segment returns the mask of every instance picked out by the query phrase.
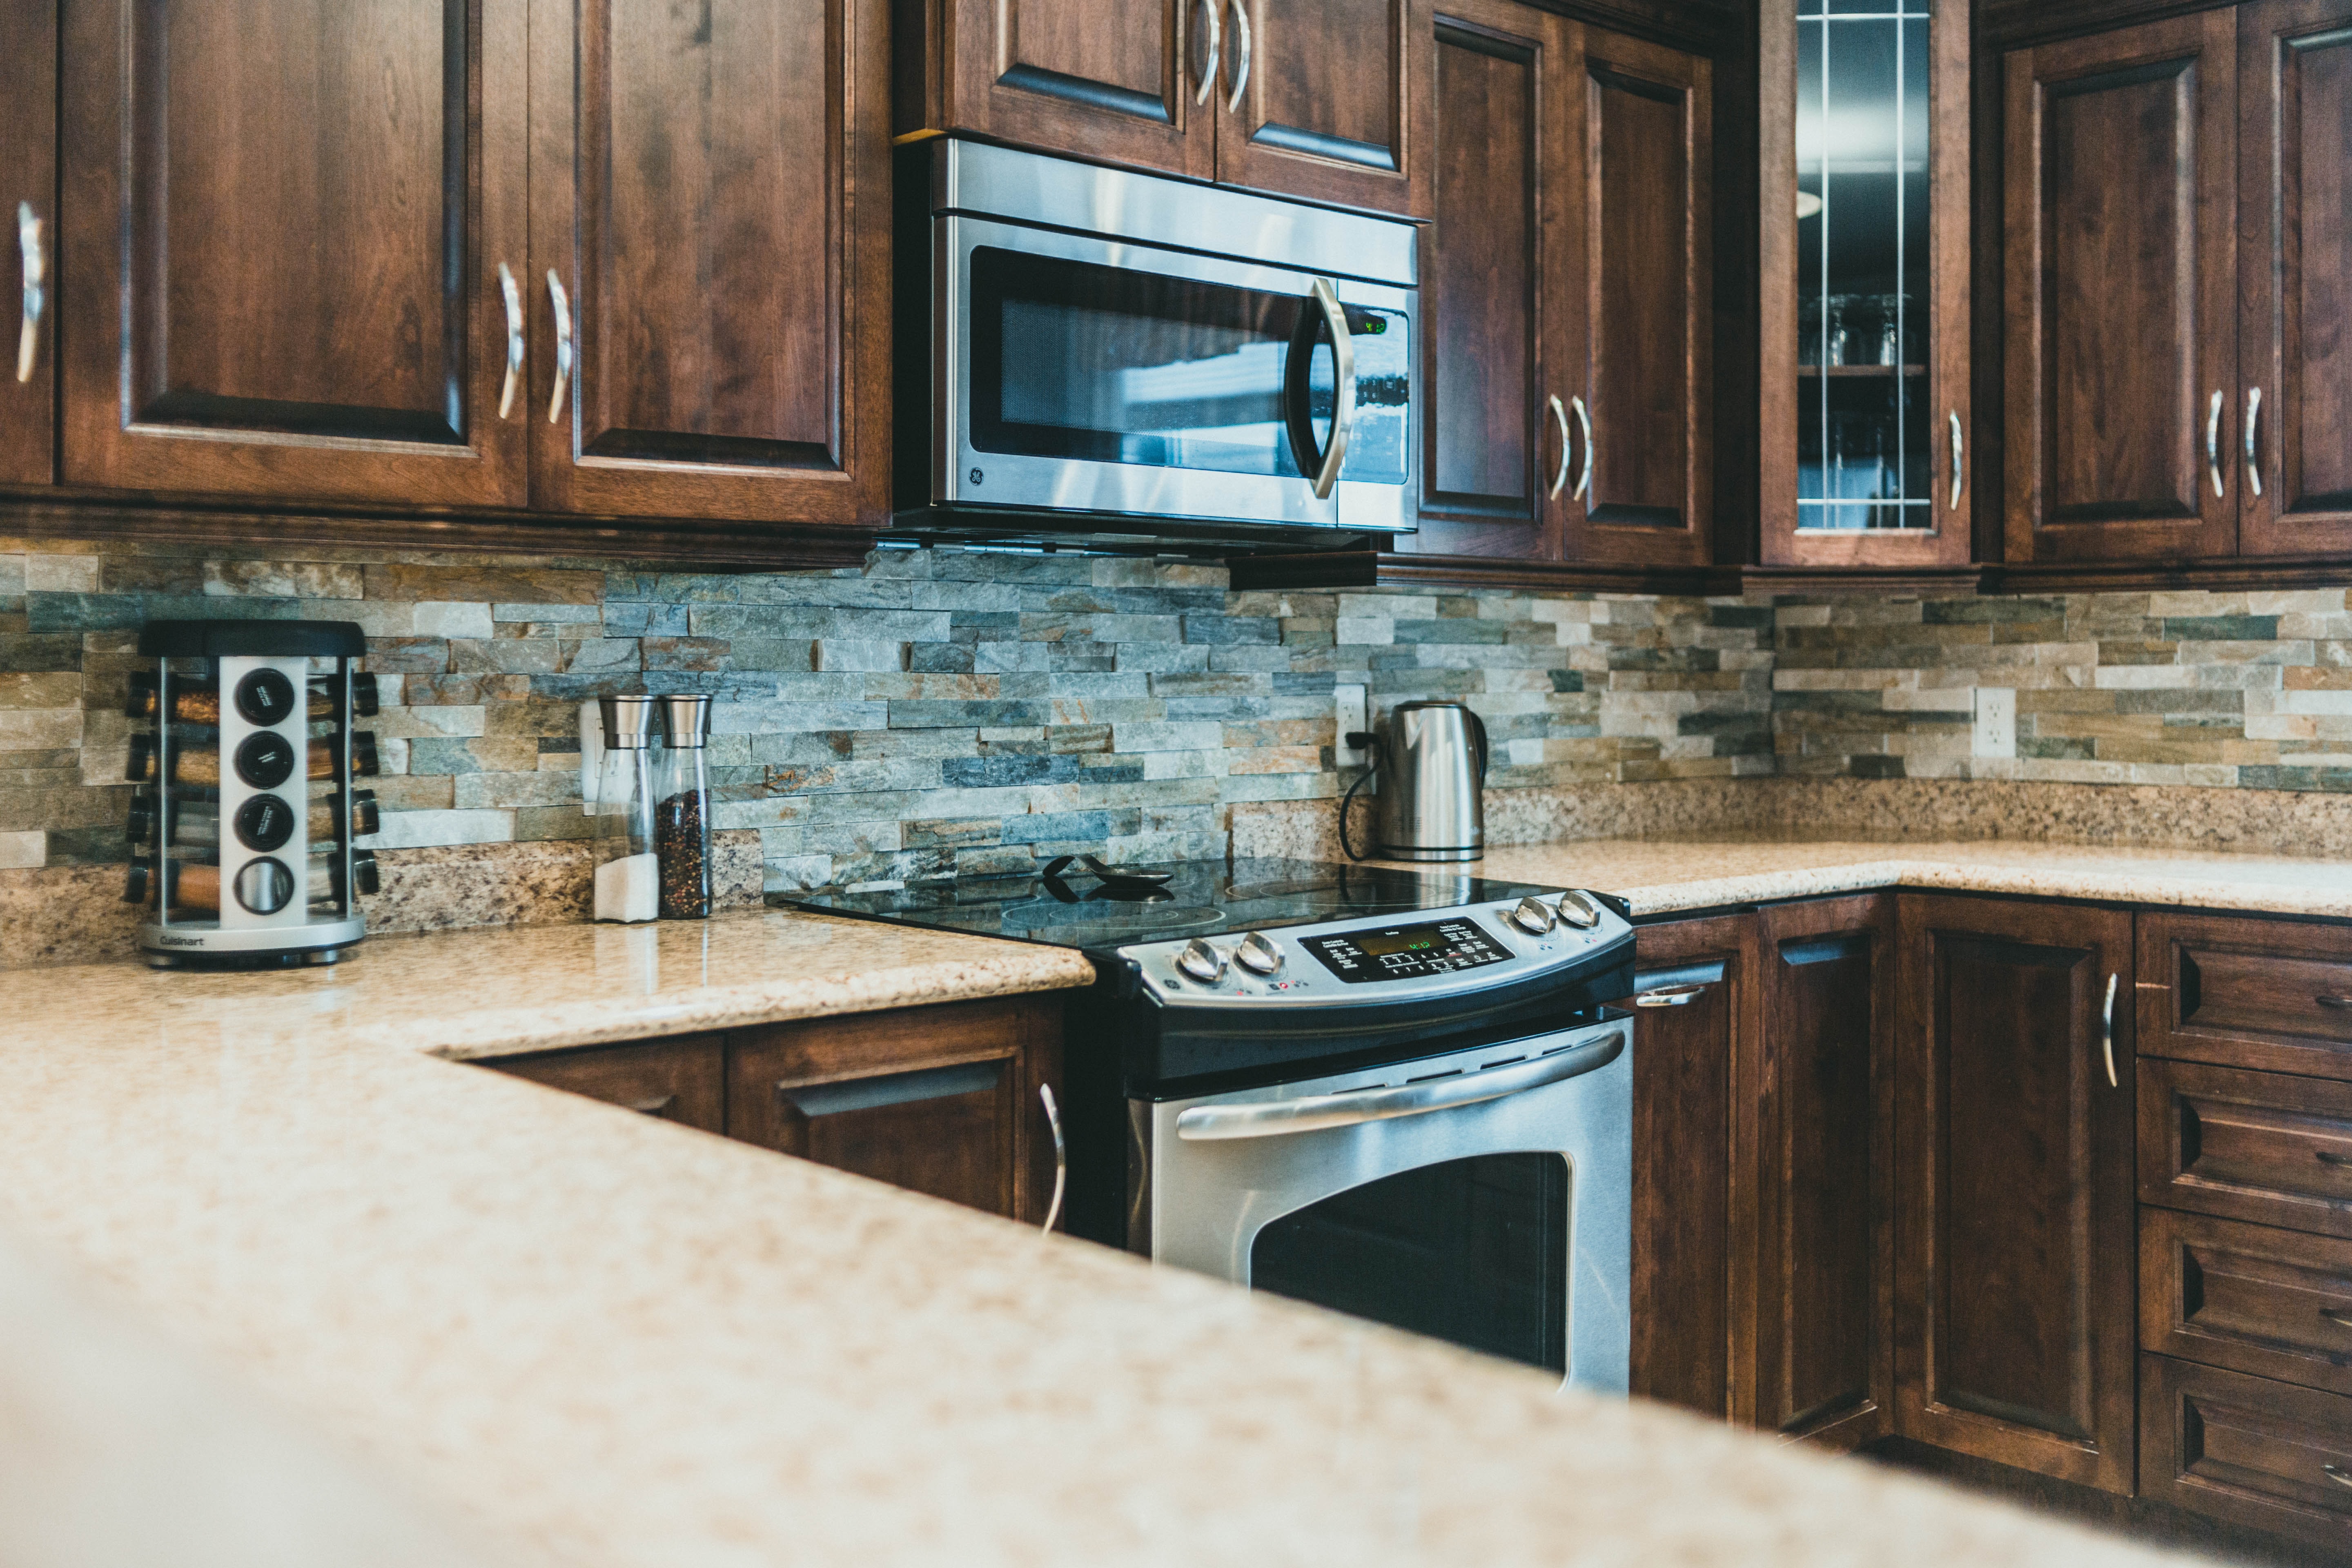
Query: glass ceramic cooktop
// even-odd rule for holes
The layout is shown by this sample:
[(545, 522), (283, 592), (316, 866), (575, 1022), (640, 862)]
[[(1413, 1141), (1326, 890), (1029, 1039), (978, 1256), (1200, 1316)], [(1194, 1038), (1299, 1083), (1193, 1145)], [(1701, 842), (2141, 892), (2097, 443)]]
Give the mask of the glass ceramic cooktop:
[(1104, 948), (1226, 931), (1236, 932), (1348, 918), (1445, 909), (1558, 889), (1473, 876), (1451, 865), (1407, 870), (1282, 859), (1218, 860), (1169, 863), (1130, 869), (1168, 878), (1161, 886), (1106, 879), (1076, 860), (1054, 876), (968, 879), (870, 892), (777, 895), (775, 901), (813, 910), (892, 921), (913, 925), (1083, 948)]

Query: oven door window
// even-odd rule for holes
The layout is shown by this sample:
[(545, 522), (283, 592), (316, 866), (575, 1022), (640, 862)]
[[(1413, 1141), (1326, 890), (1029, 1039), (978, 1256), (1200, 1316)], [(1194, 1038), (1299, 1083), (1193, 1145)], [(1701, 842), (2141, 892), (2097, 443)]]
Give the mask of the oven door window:
[[(971, 251), (971, 442), (978, 450), (1024, 456), (1290, 478), (1301, 476), (1286, 428), (1284, 394), (1286, 355), (1307, 298), (1167, 274), (979, 246)], [(1402, 485), (1407, 477), (1408, 322), (1401, 312), (1347, 305), (1356, 370), (1356, 413), (1341, 474), (1349, 480)], [(1328, 442), (1334, 403), (1334, 361), (1328, 331), (1319, 330), (1310, 365), (1309, 415), (1318, 444)]]
[(1412, 1170), (1345, 1191), (1265, 1226), (1250, 1255), (1253, 1286), (1565, 1374), (1567, 1364), (1567, 1307), (1570, 1173), (1567, 1161), (1557, 1153), (1506, 1153), (1465, 1158)]

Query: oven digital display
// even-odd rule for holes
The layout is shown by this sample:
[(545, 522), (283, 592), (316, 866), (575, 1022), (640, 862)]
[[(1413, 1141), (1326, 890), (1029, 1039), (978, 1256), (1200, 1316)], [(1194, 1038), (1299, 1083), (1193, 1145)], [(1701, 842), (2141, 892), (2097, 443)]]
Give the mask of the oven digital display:
[(1372, 931), (1304, 938), (1303, 945), (1328, 969), (1347, 984), (1359, 984), (1435, 975), (1507, 961), (1513, 955), (1496, 944), (1475, 921), (1465, 917)]

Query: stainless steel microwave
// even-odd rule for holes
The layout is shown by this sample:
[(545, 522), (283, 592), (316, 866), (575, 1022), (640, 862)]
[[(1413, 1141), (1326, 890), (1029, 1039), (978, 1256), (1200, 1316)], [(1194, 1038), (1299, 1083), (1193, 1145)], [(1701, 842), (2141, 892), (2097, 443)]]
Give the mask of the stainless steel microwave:
[(1306, 547), (1343, 542), (1334, 536), (1410, 531), (1418, 415), (1416, 234), (1412, 225), (950, 138), (911, 147), (900, 167), (896, 520), (903, 532), (971, 538), (1088, 538), (1113, 545), (1185, 541)]

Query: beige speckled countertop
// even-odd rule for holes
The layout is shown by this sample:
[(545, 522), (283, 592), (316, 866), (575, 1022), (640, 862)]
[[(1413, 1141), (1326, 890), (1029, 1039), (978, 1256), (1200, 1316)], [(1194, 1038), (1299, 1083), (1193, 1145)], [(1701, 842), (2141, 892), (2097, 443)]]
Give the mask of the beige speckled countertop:
[[(1267, 1563), (1464, 1564), (2133, 1564), (2152, 1553), (1863, 1464), (1794, 1451), (1662, 1410), (1559, 1394), (1538, 1373), (1228, 1287), (466, 1066), (432, 1058), (1066, 984), (1082, 976), (1055, 951), (779, 913), (640, 932), (564, 927), (377, 941), (341, 969), (242, 978), (152, 974), (126, 965), (0, 974), (0, 1225), (84, 1268), (101, 1288), (516, 1561), (602, 1565)], [(40, 1342), (0, 1335), (0, 1362), (44, 1353)]]

